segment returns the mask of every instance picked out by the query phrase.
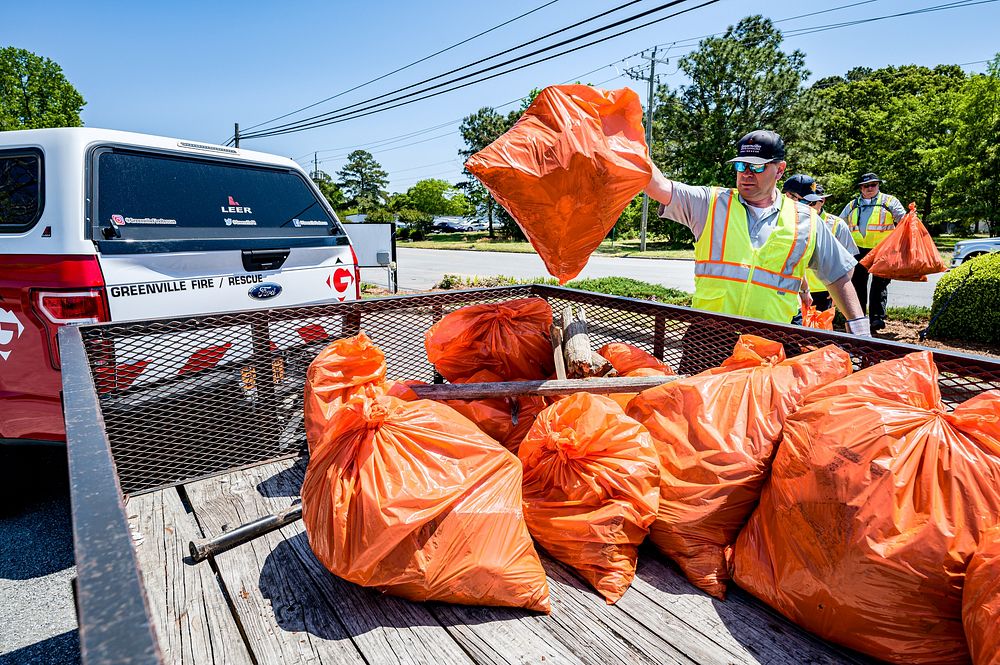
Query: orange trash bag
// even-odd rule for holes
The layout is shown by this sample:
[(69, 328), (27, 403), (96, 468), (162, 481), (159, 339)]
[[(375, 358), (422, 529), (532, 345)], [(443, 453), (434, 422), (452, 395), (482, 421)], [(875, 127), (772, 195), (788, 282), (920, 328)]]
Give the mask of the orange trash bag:
[(675, 375), (674, 371), (667, 365), (645, 351), (633, 345), (619, 342), (614, 342), (605, 345), (598, 349), (598, 353), (610, 362), (612, 366), (620, 376), (624, 376), (637, 369), (652, 369), (661, 371), (665, 375)]
[[(598, 354), (608, 360), (619, 376), (637, 377), (642, 376), (671, 376), (676, 374), (671, 368), (640, 348), (626, 343), (614, 342), (605, 345), (598, 350)], [(615, 393), (607, 395), (625, 410), (631, 401), (638, 393)]]
[(549, 613), (547, 580), (521, 514), (521, 465), (513, 455), (448, 406), (429, 400), (405, 401), (389, 396), (368, 397), (359, 394), (340, 407), (328, 421), (307, 421), (307, 428), (326, 428), (328, 436), (312, 450), (302, 490), (303, 517), (311, 548), (321, 563), (333, 573), (349, 581), (414, 601), (435, 600), (464, 604), (515, 606)]
[(926, 281), (926, 275), (943, 272), (947, 269), (929, 233), (916, 215), (914, 203), (910, 203), (908, 211), (893, 231), (887, 238), (859, 261), (871, 274), (884, 278), (908, 281)]
[(802, 325), (806, 327), (827, 330), (833, 330), (833, 323), (836, 310), (832, 307), (824, 311), (820, 311), (815, 307), (810, 305), (806, 307), (802, 314)]
[(737, 540), (734, 563), (736, 582), (795, 622), (825, 638), (889, 662), (915, 664), (956, 664), (970, 661), (962, 624), (962, 586), (966, 567), (986, 529), (1000, 520), (1000, 390), (984, 393), (948, 411), (941, 401), (938, 372), (930, 352), (920, 352), (880, 363), (814, 392), (797, 412), (789, 418), (760, 505)]
[(974, 665), (1000, 665), (1000, 582), (1000, 524), (989, 530), (982, 540), (967, 569), (962, 598), (962, 615), (965, 634)]
[(482, 370), (488, 370), (505, 381), (548, 379), (554, 372), (554, 363), (550, 337), (552, 314), (550, 306), (542, 298), (526, 298), (506, 302), (466, 306), (446, 315), (425, 332), (425, 348), (428, 358), (442, 376), (451, 382), (469, 382), (470, 377)]
[(579, 391), (542, 410), (520, 447), (518, 455), (524, 467), (524, 513), (530, 533), (553, 557), (574, 569), (612, 605), (624, 594), (634, 577), (639, 545), (644, 539), (657, 512), (659, 472), (655, 448), (647, 432), (609, 398)]
[(627, 205), (650, 182), (651, 170), (642, 122), (643, 110), (637, 94), (629, 88), (607, 91), (584, 85), (548, 86), (538, 95), (512, 129), (472, 157), (465, 164), (516, 221), (553, 276), (563, 284), (579, 275), (592, 253), (606, 237)]
[(662, 468), (658, 517), (651, 527), (650, 538), (659, 549), (676, 561), (693, 584), (719, 599), (724, 597), (729, 576), (728, 560), (733, 543), (757, 503), (786, 417), (813, 391), (852, 372), (850, 355), (833, 345), (786, 360), (781, 344), (746, 334), (739, 339), (732, 356), (719, 368), (641, 392), (630, 404), (626, 413), (646, 427), (655, 442)]
[[(476, 400), (444, 400), (443, 402), (474, 422), (481, 430), (516, 455), (518, 448), (537, 416), (546, 406), (544, 398), (536, 396), (523, 396), (515, 398), (495, 398)], [(502, 380), (488, 370), (483, 370), (468, 378), (468, 383), (496, 382)]]
[[(366, 394), (373, 396), (379, 392), (385, 383), (386, 367), (384, 354), (363, 332), (353, 337), (339, 339), (331, 343), (320, 352), (307, 369), (304, 397), (305, 422), (326, 423), (345, 401), (355, 394)], [(307, 429), (307, 441), (310, 450), (327, 435), (323, 427), (313, 430)]]

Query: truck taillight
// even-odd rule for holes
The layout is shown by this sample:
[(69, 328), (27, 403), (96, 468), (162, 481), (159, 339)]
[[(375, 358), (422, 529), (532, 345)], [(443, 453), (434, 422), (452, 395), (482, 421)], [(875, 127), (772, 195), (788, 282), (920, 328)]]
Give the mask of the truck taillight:
[(32, 305), (45, 327), (47, 333), (50, 358), (53, 368), (60, 369), (57, 337), (57, 333), (60, 326), (73, 323), (96, 323), (110, 320), (108, 303), (105, 288), (93, 288), (83, 290), (79, 289), (71, 291), (49, 291), (35, 290), (32, 295)]

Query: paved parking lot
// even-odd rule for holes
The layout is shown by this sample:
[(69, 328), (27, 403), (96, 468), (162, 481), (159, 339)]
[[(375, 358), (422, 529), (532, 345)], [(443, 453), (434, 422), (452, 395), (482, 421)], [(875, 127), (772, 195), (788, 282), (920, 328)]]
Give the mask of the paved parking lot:
[(66, 664), (79, 662), (79, 643), (70, 582), (75, 574), (65, 451), (60, 448), (0, 449), (0, 482), (3, 486), (0, 502), (0, 665)]

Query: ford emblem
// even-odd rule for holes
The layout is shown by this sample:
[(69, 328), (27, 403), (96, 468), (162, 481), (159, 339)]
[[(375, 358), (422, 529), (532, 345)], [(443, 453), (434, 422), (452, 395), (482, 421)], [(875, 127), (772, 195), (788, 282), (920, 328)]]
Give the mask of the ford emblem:
[(262, 283), (252, 286), (248, 291), (248, 295), (254, 299), (263, 300), (269, 299), (277, 296), (282, 292), (282, 288), (279, 284), (273, 283)]

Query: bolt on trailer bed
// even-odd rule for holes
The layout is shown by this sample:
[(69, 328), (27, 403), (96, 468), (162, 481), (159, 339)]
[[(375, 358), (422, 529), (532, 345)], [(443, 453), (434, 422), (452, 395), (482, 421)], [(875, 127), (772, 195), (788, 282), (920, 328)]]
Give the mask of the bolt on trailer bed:
[[(313, 556), (300, 521), (197, 564), (188, 554), (189, 541), (217, 535), (258, 518), (290, 508), (297, 501), (305, 469), (302, 397), (307, 365), (330, 340), (364, 331), (386, 354), (389, 378), (442, 383), (423, 351), (423, 332), (445, 314), (462, 306), (532, 297), (546, 299), (557, 313), (570, 303), (585, 305), (593, 345), (621, 340), (639, 346), (686, 374), (713, 367), (728, 355), (738, 334), (757, 334), (783, 343), (789, 356), (832, 342), (849, 351), (857, 369), (915, 351), (917, 347), (549, 286), (534, 285), (396, 297), (345, 303), (72, 327), (60, 331), (71, 490), (81, 650), (83, 663), (398, 663), (421, 662), (474, 663), (864, 663), (866, 658), (824, 642), (790, 623), (735, 586), (724, 603), (695, 590), (657, 551), (643, 549), (632, 588), (615, 606), (609, 606), (562, 565), (540, 553), (549, 579), (553, 613), (547, 617), (517, 609), (410, 602), (345, 582), (326, 571)], [(954, 405), (983, 391), (1000, 388), (1000, 362), (984, 357), (934, 351), (944, 400)], [(236, 329), (249, 331), (253, 343), (239, 352), (179, 362), (176, 355)]]

